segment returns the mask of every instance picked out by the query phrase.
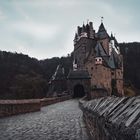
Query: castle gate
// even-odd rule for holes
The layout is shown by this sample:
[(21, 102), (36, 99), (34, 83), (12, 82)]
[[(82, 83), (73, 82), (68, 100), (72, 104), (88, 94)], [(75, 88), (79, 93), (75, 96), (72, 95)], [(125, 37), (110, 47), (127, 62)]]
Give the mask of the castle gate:
[(86, 95), (89, 99), (90, 97), (90, 77), (87, 71), (82, 70), (78, 70), (76, 71), (72, 71), (69, 73), (67, 83), (68, 91), (72, 96), (72, 97), (76, 98), (74, 97), (82, 97)]
[(73, 91), (73, 98), (81, 97), (85, 96), (85, 91), (83, 85), (77, 84), (79, 85), (75, 85)]

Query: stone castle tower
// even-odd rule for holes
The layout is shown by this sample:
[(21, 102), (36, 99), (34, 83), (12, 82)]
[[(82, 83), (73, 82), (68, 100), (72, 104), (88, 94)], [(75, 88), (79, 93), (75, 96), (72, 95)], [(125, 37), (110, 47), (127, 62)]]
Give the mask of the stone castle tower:
[(107, 32), (104, 26), (103, 21), (99, 27), (98, 31), (96, 33), (93, 27), (93, 23), (89, 22), (81, 27), (77, 26), (77, 31), (75, 35), (74, 42), (74, 56), (73, 69), (73, 73), (78, 73), (78, 71), (88, 72), (89, 77), (90, 75), (90, 80), (92, 92), (92, 96), (98, 96), (100, 92), (101, 93), (105, 93), (108, 95), (114, 95), (121, 96), (124, 94), (123, 87), (123, 59), (119, 49), (118, 43), (116, 39), (112, 34), (110, 36)]

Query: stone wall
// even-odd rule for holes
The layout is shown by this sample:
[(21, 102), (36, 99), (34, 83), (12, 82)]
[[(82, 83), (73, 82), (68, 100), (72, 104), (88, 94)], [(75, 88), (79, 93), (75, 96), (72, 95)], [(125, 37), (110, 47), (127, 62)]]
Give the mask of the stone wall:
[(29, 100), (0, 100), (0, 117), (10, 116), (13, 115), (26, 113), (30, 112), (39, 111), (41, 107), (40, 99), (33, 99)]
[(19, 100), (0, 100), (0, 117), (4, 117), (14, 115), (22, 114), (36, 111), (40, 111), (42, 106), (44, 106), (52, 104), (63, 101), (70, 99), (71, 99), (71, 96), (65, 96), (61, 97), (51, 98), (35, 99)]
[(73, 97), (74, 93), (74, 87), (77, 85), (82, 85), (84, 87), (84, 91), (85, 93), (88, 97), (89, 99), (91, 95), (90, 94), (90, 79), (69, 79), (67, 82), (69, 94), (70, 93)]
[(91, 94), (91, 99), (99, 98), (108, 96), (108, 92), (104, 89), (102, 89), (96, 88), (98, 89), (94, 88), (96, 89), (92, 89)]
[(92, 138), (96, 140), (140, 140), (140, 96), (136, 97), (128, 97), (104, 97), (99, 99), (95, 99), (90, 101), (80, 101), (80, 106), (83, 112), (83, 117)]
[(40, 100), (41, 102), (41, 106), (45, 106), (59, 102), (60, 102), (71, 99), (73, 97), (69, 96), (63, 96), (63, 97), (49, 98), (45, 98)]

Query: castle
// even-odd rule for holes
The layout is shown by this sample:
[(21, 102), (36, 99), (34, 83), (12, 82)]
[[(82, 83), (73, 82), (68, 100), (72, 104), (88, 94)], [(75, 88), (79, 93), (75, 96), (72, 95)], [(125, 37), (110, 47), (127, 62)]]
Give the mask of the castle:
[[(92, 21), (81, 27), (79, 26), (77, 27), (77, 31), (75, 34), (74, 43), (73, 60), (74, 58), (73, 65), (73, 70), (69, 72), (67, 79), (67, 86), (68, 90), (71, 95), (78, 94), (75, 96), (79, 96), (79, 91), (81, 95), (88, 94), (89, 98), (93, 98), (97, 96), (111, 96), (109, 95), (123, 96), (124, 93), (123, 88), (123, 58), (121, 54), (120, 55), (120, 50), (116, 38), (111, 34), (110, 36), (107, 32), (102, 21), (97, 32), (94, 30)], [(84, 92), (83, 94), (82, 92), (82, 88)]]
[(84, 25), (84, 23), (82, 27), (79, 27), (78, 25), (77, 32), (75, 35), (74, 42), (74, 59), (73, 70), (87, 70), (91, 78), (91, 87), (94, 89), (104, 89), (107, 91), (108, 95), (116, 94), (120, 95), (120, 96), (124, 94), (123, 91), (123, 59), (121, 54), (120, 53), (119, 47), (116, 39), (113, 35), (109, 36), (104, 26), (103, 22), (101, 22), (101, 26), (100, 24), (97, 34), (93, 28), (93, 24), (94, 23), (90, 22), (86, 24), (88, 25)]

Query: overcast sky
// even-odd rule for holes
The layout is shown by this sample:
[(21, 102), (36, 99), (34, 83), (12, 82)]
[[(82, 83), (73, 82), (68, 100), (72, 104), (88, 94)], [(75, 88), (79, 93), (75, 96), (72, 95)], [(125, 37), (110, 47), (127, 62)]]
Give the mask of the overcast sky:
[(63, 56), (68, 54), (72, 52), (73, 48), (73, 40), (76, 29), (78, 25), (86, 24), (88, 19), (93, 22), (94, 28), (97, 31), (101, 21), (101, 16), (105, 17), (104, 18), (104, 24), (109, 34), (113, 32), (119, 42), (125, 42), (140, 41), (140, 7), (140, 0), (0, 0), (0, 50), (3, 50), (27, 54), (32, 57), (35, 57), (39, 59), (43, 59), (52, 57), (57, 56)]

